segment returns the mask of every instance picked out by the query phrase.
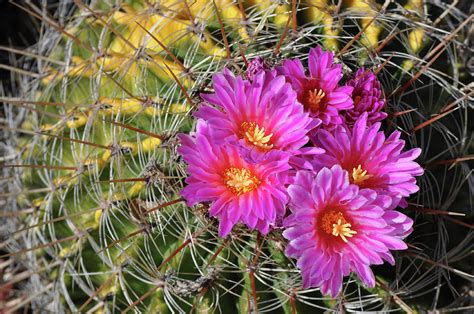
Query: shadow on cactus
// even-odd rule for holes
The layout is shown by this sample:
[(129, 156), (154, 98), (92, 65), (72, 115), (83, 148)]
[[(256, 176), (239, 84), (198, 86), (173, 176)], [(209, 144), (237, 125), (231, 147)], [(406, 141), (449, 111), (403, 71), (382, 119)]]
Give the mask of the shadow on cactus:
[(43, 22), (44, 29), (37, 44), (21, 56), (22, 71), (16, 71), (17, 94), (4, 96), (6, 121), (2, 128), (10, 135), (4, 142), (2, 197), (6, 210), (2, 212), (3, 259), (28, 271), (28, 276), (14, 276), (9, 283), (20, 287), (7, 309), (62, 312), (252, 312), (393, 311), (460, 310), (469, 308), (469, 288), (474, 276), (468, 261), (472, 238), (472, 132), (468, 124), (472, 88), (466, 68), (459, 66), (458, 54), (466, 48), (468, 24), (473, 19), (456, 6), (432, 1), (408, 1), (403, 3), (364, 1), (229, 1), (159, 1), (77, 2), (73, 6), (61, 1), (54, 17), (29, 2), (24, 8)]

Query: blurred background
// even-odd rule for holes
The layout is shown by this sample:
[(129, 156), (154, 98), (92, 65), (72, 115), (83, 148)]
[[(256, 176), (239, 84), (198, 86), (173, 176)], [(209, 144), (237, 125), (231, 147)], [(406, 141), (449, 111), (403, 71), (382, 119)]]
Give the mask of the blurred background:
[[(36, 19), (20, 8), (27, 1), (23, 0), (0, 0), (0, 47), (9, 47), (20, 50), (34, 44), (41, 29), (41, 22)], [(18, 63), (12, 52), (0, 48), (0, 79), (4, 90), (8, 95), (14, 88), (11, 78), (9, 67), (15, 67)], [(36, 0), (27, 2), (36, 3), (40, 8), (41, 5), (46, 6), (47, 10), (53, 15), (58, 2), (57, 0), (39, 1)]]

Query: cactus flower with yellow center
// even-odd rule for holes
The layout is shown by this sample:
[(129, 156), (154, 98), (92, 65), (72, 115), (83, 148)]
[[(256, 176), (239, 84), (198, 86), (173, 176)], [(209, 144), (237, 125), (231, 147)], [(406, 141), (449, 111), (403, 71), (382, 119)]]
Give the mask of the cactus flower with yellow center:
[(349, 182), (349, 173), (343, 170), (338, 164), (330, 168), (324, 168), (316, 174), (308, 171), (299, 171), (288, 189), (290, 200), (289, 206), (291, 213), (284, 221), (285, 230), (282, 234), (289, 242), (285, 252), (286, 255), (297, 259), (297, 266), (301, 269), (304, 288), (319, 287), (323, 293), (334, 297), (341, 291), (343, 277), (355, 272), (364, 284), (370, 287), (375, 287), (375, 277), (370, 266), (382, 264), (385, 260), (393, 265), (395, 261), (390, 251), (407, 249), (407, 246), (402, 239), (412, 231), (412, 220), (400, 212), (394, 211), (392, 200), (389, 196), (377, 193), (370, 189), (362, 189)]
[(240, 154), (239, 148), (235, 145), (225, 143), (217, 145), (214, 141), (215, 136), (206, 122), (199, 119), (196, 134), (190, 135), (180, 134), (181, 146), (178, 151), (188, 165), (189, 176), (186, 180), (187, 186), (183, 189), (181, 194), (186, 200), (189, 206), (202, 202), (210, 202), (209, 215), (219, 219), (219, 236), (223, 237), (229, 234), (234, 225), (238, 223), (243, 223), (251, 229), (256, 229), (265, 235), (275, 223), (277, 218), (284, 216), (287, 196), (281, 177), (290, 167), (288, 163), (289, 155), (278, 151), (273, 151), (257, 164), (247, 162)]

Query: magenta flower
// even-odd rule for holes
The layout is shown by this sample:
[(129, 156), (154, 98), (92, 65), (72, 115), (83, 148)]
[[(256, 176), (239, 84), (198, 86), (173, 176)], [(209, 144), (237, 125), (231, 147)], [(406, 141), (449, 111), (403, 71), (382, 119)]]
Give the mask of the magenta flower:
[(267, 61), (262, 57), (256, 57), (249, 61), (248, 64), (247, 71), (246, 69), (245, 75), (250, 82), (252, 82), (255, 76), (256, 75), (262, 72), (267, 72), (271, 70), (271, 68)]
[(254, 157), (259, 156), (272, 150), (279, 150), (294, 153), (308, 142), (307, 132), (315, 125), (313, 120), (305, 113), (296, 99), (296, 95), (283, 76), (275, 76), (275, 72), (260, 72), (255, 75), (252, 82), (234, 76), (229, 70), (225, 69), (224, 72), (213, 76), (213, 85), (215, 93), (201, 95), (205, 101), (195, 115), (207, 121), (215, 136), (216, 144), (227, 142), (238, 144)]
[(421, 153), (421, 149), (417, 148), (402, 152), (406, 143), (400, 139), (400, 132), (395, 131), (387, 139), (380, 129), (380, 122), (373, 124), (367, 128), (367, 113), (365, 113), (356, 121), (352, 132), (340, 127), (331, 133), (322, 129), (312, 139), (315, 145), (325, 150), (325, 154), (312, 159), (312, 163), (316, 171), (324, 167), (330, 167), (334, 165), (339, 165), (349, 173), (350, 182), (355, 184), (362, 188), (369, 188), (381, 193), (386, 193), (399, 200), (419, 190), (415, 177), (423, 174), (423, 169), (414, 161)]
[(383, 94), (380, 83), (373, 72), (360, 68), (357, 71), (353, 79), (348, 81), (347, 85), (354, 87), (352, 95), (352, 98), (354, 102), (354, 108), (346, 111), (344, 115), (345, 117), (346, 125), (352, 127), (357, 119), (366, 111), (368, 114), (367, 124), (371, 125), (386, 118), (387, 114), (381, 111), (383, 108), (385, 103)]
[(225, 144), (217, 145), (211, 141), (214, 137), (205, 121), (198, 120), (196, 133), (192, 136), (180, 134), (181, 146), (178, 150), (187, 164), (189, 176), (186, 180), (187, 186), (180, 192), (190, 207), (201, 202), (210, 202), (209, 215), (219, 219), (219, 236), (224, 237), (229, 233), (234, 225), (240, 222), (245, 224), (251, 229), (256, 229), (266, 235), (278, 216), (284, 216), (287, 194), (281, 181), (289, 167), (288, 162), (289, 154), (277, 151), (273, 151), (265, 156), (266, 158), (257, 164), (250, 164), (241, 157), (237, 146)]
[(284, 75), (293, 88), (297, 93), (298, 100), (303, 104), (305, 110), (309, 112), (312, 117), (320, 119), (324, 128), (332, 130), (335, 126), (344, 123), (343, 118), (340, 114), (340, 110), (347, 110), (353, 108), (353, 102), (351, 96), (353, 86), (339, 86), (338, 84), (342, 77), (342, 67), (333, 63), (333, 52), (323, 52), (319, 46), (310, 50), (308, 63), (309, 67), (309, 77), (306, 76), (302, 63), (299, 59), (289, 60), (284, 61), (283, 66), (278, 68), (278, 72)]
[(402, 239), (411, 232), (412, 220), (406, 216), (392, 209), (391, 198), (383, 194), (379, 194), (370, 189), (361, 189), (356, 185), (350, 184), (347, 172), (337, 165), (330, 168), (324, 168), (316, 175), (308, 171), (299, 171), (293, 184), (288, 187), (291, 213), (284, 221), (285, 230), (282, 235), (289, 240), (285, 253), (289, 257), (297, 258), (297, 266), (301, 269), (304, 287), (320, 287), (322, 292), (335, 297), (341, 290), (343, 277), (354, 271), (367, 287), (375, 287), (375, 277), (369, 266), (382, 264), (384, 260), (394, 265), (394, 260), (390, 250), (402, 250), (408, 248)]

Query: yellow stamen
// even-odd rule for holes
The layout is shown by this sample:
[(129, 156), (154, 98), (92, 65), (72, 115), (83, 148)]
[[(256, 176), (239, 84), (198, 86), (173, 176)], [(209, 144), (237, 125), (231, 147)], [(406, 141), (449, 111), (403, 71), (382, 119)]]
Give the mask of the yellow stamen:
[(352, 182), (355, 184), (359, 184), (368, 179), (372, 176), (368, 174), (367, 175), (367, 170), (363, 170), (360, 164), (359, 164), (357, 168), (353, 168), (352, 175)]
[(341, 212), (331, 211), (324, 214), (322, 218), (321, 225), (322, 229), (328, 234), (330, 234), (336, 237), (340, 237), (346, 244), (348, 242), (347, 238), (353, 237), (353, 236), (358, 233), (350, 228), (352, 227), (351, 223), (347, 222), (345, 218)]
[(224, 171), (224, 181), (228, 189), (232, 192), (238, 196), (255, 189), (261, 184), (260, 180), (255, 176), (248, 169), (231, 167)]
[(353, 237), (354, 234), (357, 234), (357, 232), (353, 230), (350, 229), (351, 225), (350, 223), (344, 223), (343, 224), (342, 219), (338, 219), (337, 223), (332, 225), (333, 229), (331, 234), (335, 236), (340, 236), (343, 241), (347, 243), (348, 242), (346, 237), (351, 238), (349, 237)]
[(261, 149), (265, 150), (269, 150), (273, 148), (273, 144), (270, 144), (270, 141), (273, 135), (273, 133), (266, 135), (265, 128), (260, 126), (254, 122), (243, 122), (241, 125), (241, 135), (251, 144)]
[(322, 100), (325, 96), (325, 92), (321, 89), (314, 89), (313, 91), (309, 91), (309, 95), (308, 100), (309, 109), (314, 112), (320, 110), (320, 104)]

